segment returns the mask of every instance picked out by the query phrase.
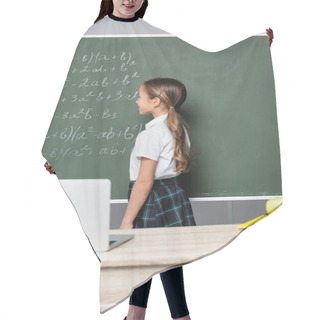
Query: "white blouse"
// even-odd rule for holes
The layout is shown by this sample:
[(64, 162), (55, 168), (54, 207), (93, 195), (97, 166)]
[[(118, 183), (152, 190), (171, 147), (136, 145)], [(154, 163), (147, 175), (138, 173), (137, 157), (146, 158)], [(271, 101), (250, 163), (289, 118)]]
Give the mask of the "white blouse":
[[(137, 179), (139, 173), (141, 161), (141, 157), (148, 158), (157, 161), (155, 172), (154, 179), (167, 179), (181, 174), (173, 171), (176, 169), (176, 161), (173, 157), (174, 153), (174, 144), (175, 140), (167, 126), (166, 121), (168, 114), (165, 114), (152, 120), (145, 125), (146, 130), (140, 132), (136, 139), (135, 145), (130, 156), (130, 165), (129, 172), (131, 181)], [(185, 129), (188, 146), (191, 145), (187, 131)]]

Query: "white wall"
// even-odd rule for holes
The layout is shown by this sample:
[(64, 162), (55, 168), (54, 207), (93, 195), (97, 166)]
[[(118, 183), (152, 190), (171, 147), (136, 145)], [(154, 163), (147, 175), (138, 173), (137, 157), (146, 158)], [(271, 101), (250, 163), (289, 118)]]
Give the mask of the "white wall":
[[(318, 297), (319, 287), (319, 204), (316, 200), (319, 189), (319, 107), (319, 22), (316, 1), (271, 1), (251, 0), (201, 1), (199, 7), (195, 6), (196, 1), (151, 0), (145, 20), (205, 50), (218, 51), (271, 27), (276, 37), (271, 48), (275, 75), (281, 152), (284, 204), (279, 210), (249, 229), (230, 245), (218, 253), (184, 267), (186, 291), (192, 319), (248, 320), (319, 319)], [(0, 234), (1, 258), (0, 286), (1, 298), (0, 318), (6, 320), (28, 318), (35, 320), (72, 319), (123, 319), (127, 310), (127, 301), (103, 315), (99, 315), (99, 264), (84, 235), (74, 210), (55, 177), (45, 172), (41, 150), (44, 139), (63, 86), (77, 43), (98, 14), (100, 0), (17, 1), (1, 2), (1, 114), (0, 118), (1, 138), (1, 174), (2, 190)], [(159, 276), (155, 276), (151, 291), (147, 319), (160, 320), (170, 318)]]

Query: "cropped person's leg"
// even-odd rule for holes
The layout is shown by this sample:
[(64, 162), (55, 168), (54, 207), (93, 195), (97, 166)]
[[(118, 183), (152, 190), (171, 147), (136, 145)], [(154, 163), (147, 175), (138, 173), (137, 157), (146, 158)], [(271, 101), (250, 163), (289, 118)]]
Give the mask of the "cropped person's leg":
[(146, 308), (142, 308), (137, 306), (131, 305), (129, 305), (129, 308), (127, 316), (126, 315), (125, 320), (144, 320), (145, 318)]
[(149, 294), (152, 280), (151, 278), (149, 281), (134, 290), (129, 300), (129, 309), (127, 317), (127, 320), (144, 320), (146, 311)]
[(186, 319), (184, 320), (190, 319), (187, 305), (186, 300), (184, 288), (183, 273), (182, 267), (178, 267), (167, 271), (160, 274), (163, 285), (168, 303), (170, 309), (171, 317), (174, 319)]

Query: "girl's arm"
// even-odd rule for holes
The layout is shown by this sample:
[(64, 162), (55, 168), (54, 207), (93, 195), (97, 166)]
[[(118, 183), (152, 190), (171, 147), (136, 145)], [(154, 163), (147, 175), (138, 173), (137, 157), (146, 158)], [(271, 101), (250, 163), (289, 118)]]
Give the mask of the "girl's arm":
[(142, 157), (141, 162), (140, 168), (137, 180), (136, 180), (132, 189), (127, 208), (123, 219), (121, 224), (120, 229), (133, 229), (133, 222), (137, 215), (147, 198), (150, 192), (153, 185), (154, 175), (157, 163), (157, 161)]

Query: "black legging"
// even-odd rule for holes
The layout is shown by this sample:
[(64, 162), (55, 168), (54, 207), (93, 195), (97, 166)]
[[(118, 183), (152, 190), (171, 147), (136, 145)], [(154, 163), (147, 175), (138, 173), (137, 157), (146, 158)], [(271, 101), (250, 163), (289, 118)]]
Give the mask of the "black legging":
[[(165, 292), (168, 303), (170, 309), (171, 317), (174, 319), (182, 317), (187, 316), (189, 313), (186, 302), (185, 294), (184, 290), (183, 273), (182, 267), (178, 267), (159, 274), (160, 275)], [(138, 306), (146, 309), (148, 300), (152, 279), (152, 277), (149, 281), (134, 290), (128, 304)]]

